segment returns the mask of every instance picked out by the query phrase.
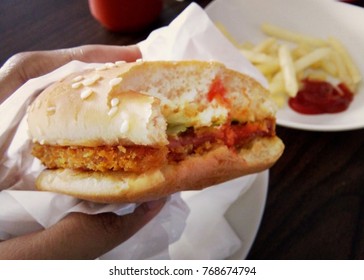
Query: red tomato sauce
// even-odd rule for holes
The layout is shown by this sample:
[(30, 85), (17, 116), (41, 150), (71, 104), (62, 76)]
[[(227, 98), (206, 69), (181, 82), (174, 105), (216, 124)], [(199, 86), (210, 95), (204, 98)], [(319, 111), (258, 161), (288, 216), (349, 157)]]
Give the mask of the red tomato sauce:
[(295, 97), (288, 100), (288, 103), (291, 108), (296, 111), (303, 114), (313, 114), (336, 113), (344, 111), (348, 108), (350, 104), (353, 99), (353, 94), (344, 83), (341, 83), (336, 86), (334, 86), (328, 82), (324, 81), (312, 80), (306, 79), (302, 81), (303, 85)]
[(215, 127), (201, 128), (197, 130), (190, 128), (176, 137), (169, 137), (169, 149), (176, 149), (190, 145), (196, 148), (202, 145), (206, 142), (215, 143), (218, 141), (222, 141), (226, 145), (231, 148), (241, 146), (253, 139), (257, 137), (270, 137), (275, 135), (275, 123), (273, 119), (265, 119), (264, 121), (257, 123), (235, 124), (230, 124), (228, 123), (219, 127)]
[(220, 78), (215, 78), (210, 87), (207, 96), (208, 101), (212, 102), (215, 98), (220, 104), (229, 105), (229, 103), (225, 96), (225, 95), (227, 91), (223, 83)]

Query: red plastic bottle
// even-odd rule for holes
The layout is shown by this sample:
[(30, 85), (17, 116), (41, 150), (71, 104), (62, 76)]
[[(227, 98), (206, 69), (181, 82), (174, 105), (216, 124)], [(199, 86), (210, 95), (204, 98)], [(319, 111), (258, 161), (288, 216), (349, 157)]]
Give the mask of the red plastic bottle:
[(147, 26), (157, 19), (163, 7), (163, 0), (89, 0), (89, 5), (91, 13), (95, 19), (99, 22), (106, 28), (113, 31), (117, 31), (128, 32), (137, 31)]

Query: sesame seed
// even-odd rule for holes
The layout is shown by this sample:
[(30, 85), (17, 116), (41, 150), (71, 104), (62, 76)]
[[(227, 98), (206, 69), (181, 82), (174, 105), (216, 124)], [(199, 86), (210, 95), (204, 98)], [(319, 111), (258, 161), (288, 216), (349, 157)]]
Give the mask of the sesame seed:
[(115, 115), (118, 110), (118, 108), (117, 107), (113, 107), (109, 110), (108, 115), (109, 116), (111, 117)]
[(117, 98), (113, 98), (111, 101), (111, 106), (114, 107), (118, 105), (119, 103), (119, 99)]
[(117, 61), (116, 60), (115, 65), (119, 66), (124, 64), (127, 62), (125, 61)]
[(73, 83), (71, 86), (74, 90), (75, 89), (80, 88), (82, 85), (82, 83), (78, 82)]
[(46, 144), (45, 143), (45, 140), (43, 139), (38, 142), (42, 145)]
[(89, 86), (93, 84), (98, 81), (101, 77), (101, 76), (97, 74), (93, 76), (84, 80), (82, 83), (84, 86)]
[(122, 79), (123, 78), (118, 77), (120, 78), (114, 78), (109, 81), (109, 85), (113, 87), (121, 83)]
[(95, 81), (91, 79), (86, 79), (81, 83), (85, 86), (89, 86), (93, 84), (94, 82), (95, 84)]
[(95, 70), (99, 71), (106, 70), (107, 69), (106, 65), (102, 65), (100, 66), (95, 68)]
[(88, 88), (84, 90), (83, 90), (80, 95), (81, 99), (85, 100), (86, 99), (94, 92), (90, 89)]
[(106, 68), (109, 69), (116, 67), (117, 66), (113, 63), (109, 62), (110, 63), (105, 63)]
[(122, 133), (126, 133), (129, 129), (129, 121), (127, 120), (123, 120), (123, 121), (120, 127), (120, 132)]
[(48, 111), (46, 112), (55, 112), (56, 111), (56, 107), (54, 106), (50, 107), (49, 106), (46, 110)]
[(97, 81), (101, 79), (101, 76), (99, 74), (95, 74), (95, 76), (94, 74), (92, 78)]
[(77, 76), (71, 80), (74, 82), (80, 82), (84, 77), (81, 75)]

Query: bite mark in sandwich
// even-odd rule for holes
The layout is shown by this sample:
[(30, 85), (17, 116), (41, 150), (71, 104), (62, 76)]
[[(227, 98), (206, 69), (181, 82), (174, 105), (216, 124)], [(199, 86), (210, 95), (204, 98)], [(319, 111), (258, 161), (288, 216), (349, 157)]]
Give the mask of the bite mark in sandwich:
[(140, 202), (154, 199), (183, 190), (197, 190), (241, 176), (261, 171), (271, 167), (282, 154), (284, 146), (275, 133), (275, 108), (265, 89), (253, 79), (215, 62), (191, 61), (169, 62), (152, 62), (117, 63), (71, 75), (45, 89), (31, 105), (28, 112), (29, 131), (34, 143), (32, 152), (46, 167), (36, 181), (37, 189), (58, 192), (97, 202)]

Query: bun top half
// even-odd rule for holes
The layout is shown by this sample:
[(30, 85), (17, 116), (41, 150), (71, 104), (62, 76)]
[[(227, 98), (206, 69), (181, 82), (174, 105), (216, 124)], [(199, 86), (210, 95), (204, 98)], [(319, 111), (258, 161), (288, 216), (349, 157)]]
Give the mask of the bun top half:
[(245, 75), (227, 68), (222, 63), (198, 61), (182, 61), (176, 62), (162, 61), (130, 63), (120, 62), (106, 64), (94, 69), (72, 74), (45, 89), (30, 106), (28, 110), (29, 134), (33, 141), (43, 144), (69, 146), (129, 145), (128, 144), (159, 146), (167, 144), (167, 127), (190, 126), (198, 127), (224, 124), (228, 119), (240, 122), (254, 122), (275, 116), (276, 108), (266, 89), (253, 79)]

